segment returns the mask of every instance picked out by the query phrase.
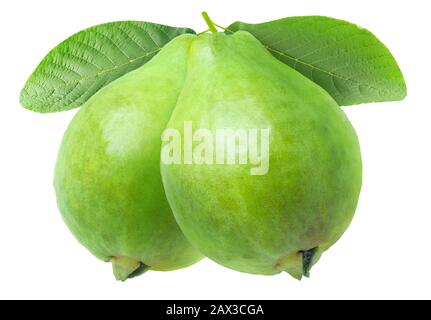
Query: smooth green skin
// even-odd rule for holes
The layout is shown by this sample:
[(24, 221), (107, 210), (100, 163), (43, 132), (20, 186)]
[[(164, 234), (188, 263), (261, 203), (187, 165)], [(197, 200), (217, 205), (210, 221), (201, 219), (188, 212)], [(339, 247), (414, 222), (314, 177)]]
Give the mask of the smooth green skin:
[(285, 270), (298, 279), (305, 274), (301, 252), (317, 248), (312, 264), (316, 262), (320, 255), (338, 240), (352, 220), (361, 188), (361, 160), (359, 144), (354, 130), (343, 112), (326, 91), (288, 66), (277, 60), (249, 33), (240, 31), (232, 35), (218, 34), (204, 34), (195, 39), (189, 51), (187, 75), (175, 109), (167, 127), (177, 129), (182, 133), (184, 121), (192, 121), (194, 130), (205, 127), (213, 132), (219, 128), (271, 128), (269, 173), (261, 176), (250, 176), (251, 165), (160, 165), (166, 193), (177, 221), (187, 238), (205, 255), (222, 265), (240, 271), (256, 274), (273, 275)]
[(166, 46), (160, 53), (144, 66), (120, 78), (103, 89), (90, 99), (79, 111), (67, 129), (60, 149), (55, 172), (55, 188), (59, 207), (65, 222), (76, 238), (96, 256), (105, 261), (112, 261), (116, 278), (123, 281), (137, 271), (142, 263), (154, 270), (170, 270), (188, 266), (201, 259), (202, 255), (192, 247), (182, 234), (173, 216), (165, 196), (160, 174), (160, 138), (177, 100), (184, 80), (186, 68), (186, 55), (194, 37), (187, 35), (177, 38)]

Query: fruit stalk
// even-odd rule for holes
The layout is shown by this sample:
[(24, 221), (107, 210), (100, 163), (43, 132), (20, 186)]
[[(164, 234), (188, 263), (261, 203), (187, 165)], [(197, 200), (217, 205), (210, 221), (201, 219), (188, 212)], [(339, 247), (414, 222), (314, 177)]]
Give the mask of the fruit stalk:
[(202, 15), (209, 28), (209, 29), (212, 33), (216, 33), (218, 32), (215, 26), (215, 24), (211, 19), (207, 13), (208, 12), (204, 12), (206, 11), (202, 12)]

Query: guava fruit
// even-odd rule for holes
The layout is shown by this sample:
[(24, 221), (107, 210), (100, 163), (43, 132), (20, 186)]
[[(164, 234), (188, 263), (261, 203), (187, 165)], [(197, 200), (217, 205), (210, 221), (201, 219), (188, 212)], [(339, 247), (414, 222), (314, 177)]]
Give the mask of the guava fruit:
[[(361, 188), (361, 156), (357, 136), (350, 122), (331, 96), (319, 86), (293, 69), (274, 58), (259, 41), (247, 32), (239, 31), (232, 35), (218, 33), (201, 35), (195, 38), (189, 49), (186, 77), (167, 128), (177, 130), (184, 141), (184, 123), (190, 122), (195, 130), (206, 129), (215, 136), (217, 131), (224, 128), (269, 130), (268, 169), (267, 174), (251, 175), (252, 163), (236, 164), (178, 163), (161, 163), (161, 171), (166, 194), (178, 224), (190, 242), (206, 256), (224, 266), (240, 271), (254, 274), (271, 275), (285, 271), (300, 280), (323, 253), (337, 241), (348, 227), (353, 217)], [(163, 148), (169, 146), (170, 142), (164, 142)], [(193, 147), (201, 142), (193, 141)]]
[(186, 35), (177, 38), (164, 47), (149, 63), (111, 83), (96, 94), (79, 110), (65, 133), (56, 164), (54, 184), (59, 208), (65, 222), (76, 238), (98, 258), (112, 262), (114, 274), (117, 279), (124, 280), (148, 270), (168, 270), (186, 267), (200, 260), (202, 256), (186, 239), (175, 221), (165, 195), (160, 174), (160, 136), (168, 121), (182, 87), (186, 69), (186, 56), (194, 37)]

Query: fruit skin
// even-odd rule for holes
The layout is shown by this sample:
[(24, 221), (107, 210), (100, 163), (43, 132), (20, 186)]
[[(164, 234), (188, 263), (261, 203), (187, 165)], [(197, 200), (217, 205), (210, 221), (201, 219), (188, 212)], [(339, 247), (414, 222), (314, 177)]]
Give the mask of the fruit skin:
[(54, 184), (59, 208), (66, 223), (76, 238), (97, 257), (105, 261), (112, 261), (116, 278), (122, 281), (147, 269), (158, 270), (170, 270), (188, 266), (201, 259), (202, 255), (188, 243), (176, 223), (165, 196), (160, 174), (160, 136), (174, 107), (185, 77), (186, 65), (186, 55), (194, 36), (184, 35), (173, 40), (155, 57), (144, 66), (120, 78), (101, 90), (86, 103), (76, 115), (65, 133), (56, 164)]
[(198, 37), (191, 46), (188, 61), (187, 76), (176, 106), (167, 127), (177, 129), (182, 133), (184, 121), (192, 121), (194, 130), (205, 127), (213, 133), (220, 128), (270, 128), (269, 171), (266, 175), (250, 175), (251, 165), (192, 165), (188, 164), (168, 165), (161, 163), (161, 170), (166, 193), (177, 221), (187, 238), (206, 256), (222, 265), (239, 271), (257, 274), (270, 275), (286, 271), (299, 280), (318, 259), (320, 255), (338, 240), (351, 222), (357, 203), (361, 186), (361, 160), (359, 144), (354, 130), (343, 112), (329, 94), (316, 84), (276, 59), (249, 33), (240, 31), (233, 35), (215, 34), (205, 34)]

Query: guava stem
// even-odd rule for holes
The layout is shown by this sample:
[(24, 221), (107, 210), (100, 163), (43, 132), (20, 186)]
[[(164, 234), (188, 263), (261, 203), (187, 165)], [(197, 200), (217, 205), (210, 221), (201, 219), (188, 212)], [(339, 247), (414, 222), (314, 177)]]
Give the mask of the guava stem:
[(215, 24), (211, 19), (207, 13), (208, 12), (204, 12), (206, 11), (202, 12), (202, 15), (209, 28), (209, 31), (213, 32), (211, 33), (216, 33), (218, 32), (216, 28)]
[(207, 29), (203, 31), (198, 33), (197, 35), (199, 36), (200, 35), (208, 32), (209, 31), (211, 30), (209, 29)]
[(229, 31), (233, 33), (233, 32), (229, 30), (229, 29), (222, 26), (218, 24), (214, 23), (215, 26), (219, 28), (220, 28), (225, 31)]

